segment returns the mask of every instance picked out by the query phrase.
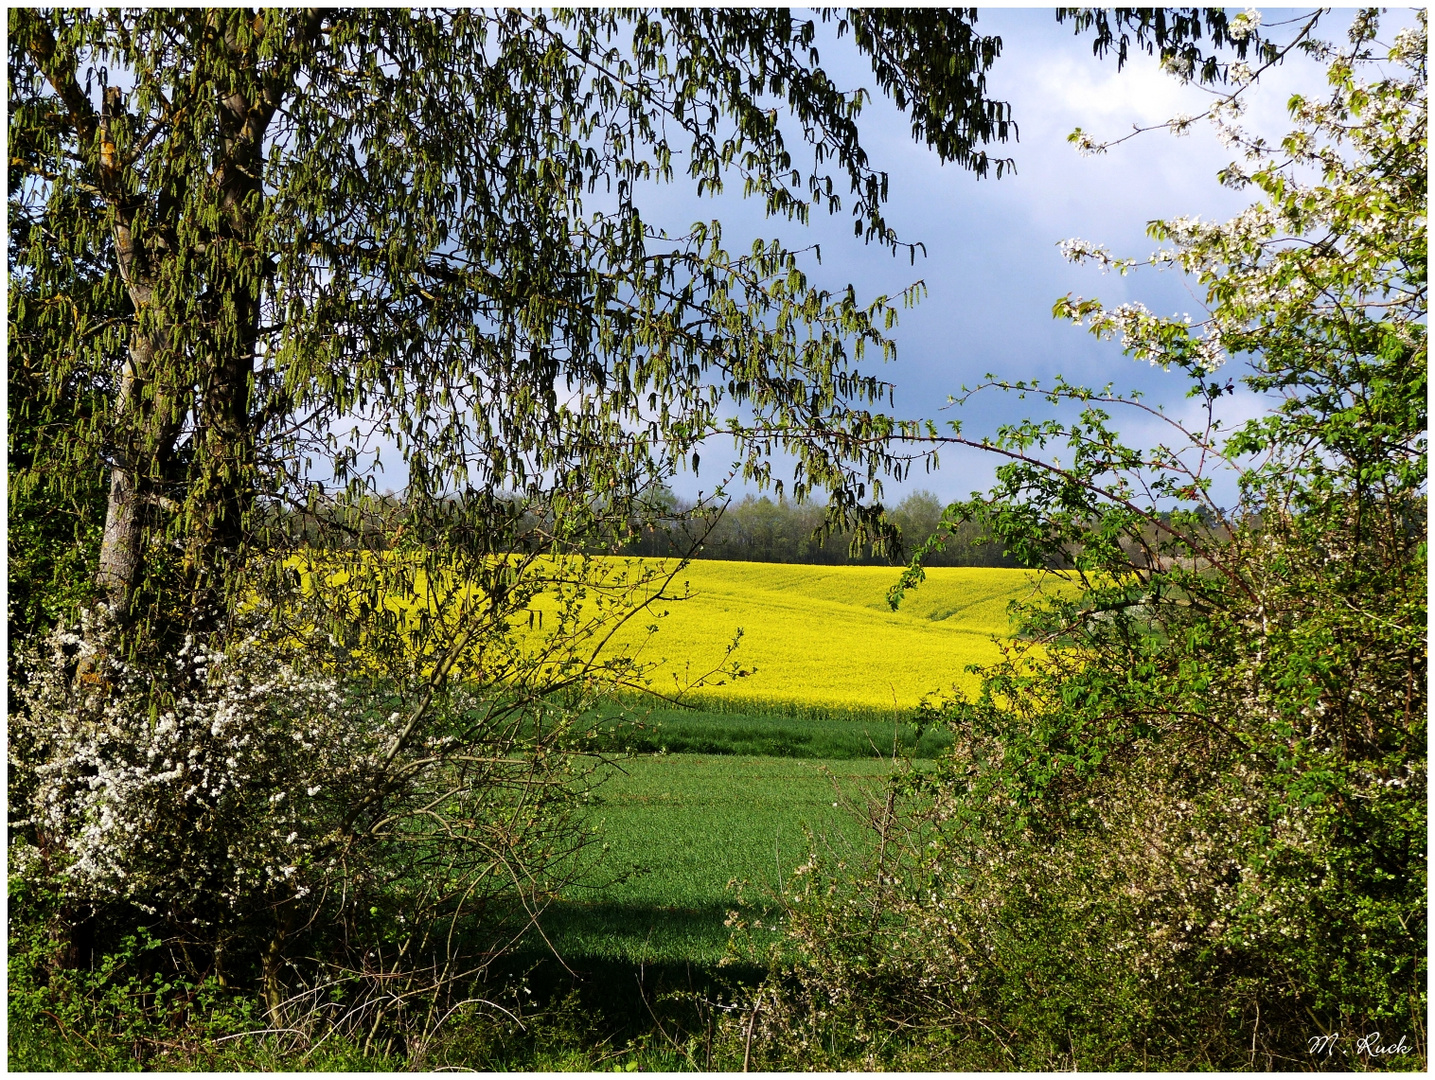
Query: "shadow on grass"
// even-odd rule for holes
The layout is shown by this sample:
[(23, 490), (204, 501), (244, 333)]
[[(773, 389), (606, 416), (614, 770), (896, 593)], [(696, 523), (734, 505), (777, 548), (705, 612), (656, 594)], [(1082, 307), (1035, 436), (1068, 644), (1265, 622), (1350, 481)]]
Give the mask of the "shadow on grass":
[(494, 975), (522, 978), (530, 1018), (526, 1034), (500, 1054), (487, 1053), (460, 1058), (471, 1067), (607, 1071), (620, 1061), (632, 1068), (688, 1071), (720, 1067), (713, 1057), (714, 1026), (725, 1009), (768, 974), (763, 966), (745, 962), (719, 963), (727, 949), (726, 907), (716, 904), (685, 908), (604, 902), (584, 904), (570, 901), (549, 908), (543, 919), (544, 932), (562, 959), (537, 935), (530, 935), (515, 953), (503, 959)]
[(695, 963), (714, 967), (726, 955), (729, 931), (725, 923), (731, 904), (719, 903), (696, 906), (658, 906), (641, 903), (563, 901), (549, 908), (543, 919), (543, 930), (552, 949), (537, 935), (529, 935), (521, 951), (526, 955), (550, 957), (555, 949), (565, 964), (581, 977), (588, 968), (616, 963), (662, 965)]

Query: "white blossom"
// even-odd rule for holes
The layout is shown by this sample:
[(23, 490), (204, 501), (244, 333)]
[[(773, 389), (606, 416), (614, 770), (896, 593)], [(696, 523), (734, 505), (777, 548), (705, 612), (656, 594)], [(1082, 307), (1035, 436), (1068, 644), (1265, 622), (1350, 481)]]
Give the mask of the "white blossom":
[(1235, 41), (1245, 41), (1257, 30), (1261, 22), (1261, 13), (1255, 9), (1248, 9), (1230, 20), (1227, 30), (1228, 36)]
[[(297, 817), (286, 792), (303, 787), (311, 796), (327, 784), (354, 774), (374, 748), (354, 715), (334, 703), (341, 700), (334, 678), (269, 655), (253, 638), (241, 641), (227, 654), (187, 638), (171, 657), (167, 676), (140, 671), (112, 657), (108, 629), (88, 614), (77, 628), (61, 627), (23, 662), (28, 669), (18, 708), (10, 717), (10, 764), (25, 801), (21, 818), (58, 844), (59, 859), (44, 860), (23, 844), (11, 848), (12, 874), (58, 874), (66, 892), (87, 900), (127, 899), (147, 910), (184, 904), (198, 896), (219, 900), (235, 912), (253, 908), (255, 882), (284, 881), (299, 872), (291, 857), (278, 859), (280, 849), (308, 846), (305, 829), (318, 826)], [(92, 658), (94, 684), (73, 684), (70, 666), (80, 657)], [(313, 733), (308, 747), (296, 746), (288, 735), (294, 727)], [(151, 702), (173, 690), (171, 704), (152, 711)]]

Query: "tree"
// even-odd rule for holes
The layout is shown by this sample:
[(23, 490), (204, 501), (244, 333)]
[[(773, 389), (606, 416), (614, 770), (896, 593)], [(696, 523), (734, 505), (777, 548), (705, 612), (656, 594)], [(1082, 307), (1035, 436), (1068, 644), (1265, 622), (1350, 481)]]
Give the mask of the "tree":
[[(15, 186), (17, 304), (50, 312), (14, 347), (43, 360), (54, 396), (68, 369), (115, 378), (106, 416), (72, 460), (104, 451), (110, 492), (98, 577), (113, 607), (130, 613), (158, 568), (150, 536), (178, 542), (178, 574), (191, 598), (222, 596), (252, 537), (255, 500), (305, 501), (315, 481), (342, 488), (364, 476), (359, 444), (337, 430), (358, 421), (392, 441), (407, 470), (408, 505), (460, 493), (518, 491), (532, 501), (572, 485), (575, 469), (618, 504), (717, 429), (716, 397), (752, 407), (758, 426), (802, 455), (795, 488), (859, 486), (837, 434), (862, 435), (875, 420), (851, 403), (878, 399), (881, 383), (848, 369), (866, 345), (883, 348), (890, 305), (810, 288), (793, 253), (774, 243), (732, 256), (715, 224), (670, 237), (640, 216), (639, 187), (673, 179), (677, 154), (700, 191), (720, 189), (731, 168), (774, 215), (805, 220), (811, 205), (841, 206), (826, 161), (846, 180), (858, 235), (897, 246), (880, 208), (886, 185), (856, 141), (861, 95), (842, 95), (816, 64), (813, 27), (778, 12), (606, 13), (290, 12), (15, 13), (11, 20), (12, 143), (26, 179)], [(980, 143), (1008, 135), (1006, 107), (985, 98), (984, 75), (1000, 44), (973, 32), (970, 13), (933, 13), (905, 20), (861, 12), (842, 22), (872, 59), (875, 73), (942, 156), (984, 173), (990, 163)], [(51, 310), (71, 283), (54, 250), (106, 267), (110, 295), (122, 292), (132, 315), (102, 322), (92, 310), (70, 325)], [(814, 153), (810, 169), (795, 166), (775, 104), (785, 105)], [(763, 478), (767, 467), (751, 447), (745, 468)], [(481, 519), (470, 542), (482, 545), (495, 523)], [(926, 62), (938, 45), (953, 64)]]
[[(902, 468), (880, 445), (892, 423), (875, 408), (888, 388), (862, 366), (867, 349), (890, 357), (894, 302), (809, 284), (801, 255), (775, 240), (730, 253), (717, 221), (666, 230), (640, 212), (644, 186), (684, 176), (704, 193), (736, 180), (781, 220), (849, 206), (859, 238), (902, 249), (881, 211), (887, 183), (857, 139), (863, 92), (841, 92), (818, 65), (814, 26), (779, 10), (638, 11), (22, 10), (9, 14), (11, 341), (12, 386), (12, 518), (39, 515), (38, 484), (66, 478), (106, 503), (93, 580), (103, 603), (35, 648), (12, 682), (11, 791), (18, 926), (50, 925), (63, 954), (43, 979), (106, 952), (145, 920), (193, 977), (258, 982), (277, 1016), (303, 957), (429, 957), (437, 925), (499, 915), (530, 926), (582, 839), (571, 828), (573, 732), (563, 719), (599, 693), (642, 680), (631, 661), (598, 656), (606, 636), (660, 593), (665, 580), (585, 560), (584, 546), (643, 520), (651, 493), (714, 434), (736, 437), (742, 475), (780, 487), (766, 456), (777, 445), (796, 455), (793, 495), (829, 488), (836, 517), (869, 528), (883, 471)], [(856, 12), (838, 21), (938, 155), (980, 173), (1006, 166), (981, 147), (1012, 132), (1006, 108), (984, 90), (1000, 42), (975, 33), (973, 12)], [(400, 468), (400, 499), (377, 495), (379, 454)], [(316, 520), (357, 540), (316, 550), (308, 526)], [(504, 938), (490, 929), (464, 946), (490, 955)], [(429, 975), (451, 982), (456, 957), (446, 954)], [(382, 970), (368, 990), (390, 995)]]
[[(109, 491), (98, 579), (114, 609), (164, 622), (177, 614), (155, 598), (171, 575), (193, 596), (223, 597), (249, 545), (273, 546), (254, 520), (255, 501), (308, 504), (319, 486), (358, 491), (369, 460), (355, 423), (387, 439), (407, 470), (408, 500), (513, 489), (535, 500), (553, 469), (566, 481), (595, 446), (627, 448), (589, 479), (621, 502), (720, 427), (714, 393), (753, 408), (753, 431), (798, 453), (793, 494), (832, 486), (836, 512), (850, 519), (880, 474), (859, 460), (888, 423), (862, 406), (881, 397), (882, 383), (848, 368), (865, 345), (884, 348), (891, 306), (809, 288), (793, 253), (774, 243), (734, 257), (711, 225), (668, 236), (641, 217), (639, 187), (673, 178), (675, 153), (700, 191), (720, 189), (733, 169), (772, 214), (804, 220), (813, 205), (839, 210), (845, 180), (858, 235), (901, 247), (880, 212), (887, 185), (856, 139), (863, 92), (840, 93), (818, 65), (814, 26), (781, 12), (404, 14), (296, 11), (103, 14), (15, 12), (10, 33), (12, 354), (44, 377), (24, 398), (29, 413), (64, 401), (68, 380), (108, 386), (96, 421), (46, 452), (37, 469), (67, 464), (86, 476), (103, 459)], [(871, 60), (874, 76), (936, 153), (981, 175), (1010, 166), (981, 147), (1016, 132), (1005, 105), (987, 98), (984, 75), (1002, 46), (974, 31), (975, 12), (857, 10), (836, 21)], [(1188, 61), (1203, 30), (1244, 58), (1257, 33), (1229, 35), (1222, 11), (1062, 11), (1103, 50), (1135, 45)], [(793, 163), (781, 105), (813, 152), (810, 168)], [(748, 442), (743, 470), (769, 480), (761, 442)], [(494, 534), (493, 516), (474, 508), (476, 535)]]
[[(935, 775), (910, 774), (872, 818), (883, 842), (853, 881), (813, 861), (790, 893), (790, 968), (764, 988), (770, 1066), (784, 1047), (837, 1048), (833, 1062), (863, 1060), (935, 1067), (1235, 1068), (1335, 1061), (1351, 1068), (1376, 1044), (1423, 1065), (1426, 952), (1427, 81), (1425, 13), (1380, 47), (1376, 13), (1357, 13), (1344, 51), (1308, 38), (1313, 19), (1296, 40), (1327, 65), (1329, 97), (1290, 101), (1295, 130), (1276, 146), (1247, 135), (1233, 119), (1251, 72), (1237, 69), (1210, 117), (1242, 153), (1221, 182), (1258, 191), (1261, 200), (1229, 222), (1154, 221), (1150, 235), (1167, 245), (1149, 265), (1182, 269), (1204, 288), (1207, 312), (1199, 321), (1068, 296), (1054, 310), (1182, 379), (1205, 421), (1191, 427), (1135, 396), (1070, 384), (991, 383), (1079, 409), (1079, 418), (1023, 421), (986, 438), (945, 436), (1004, 456), (994, 490), (948, 508), (948, 520), (973, 522), (1031, 565), (1049, 560), (1081, 588), (1024, 608), (1007, 661), (985, 671), (981, 696), (945, 709), (957, 745)], [(1115, 409), (1140, 410), (1168, 434), (1153, 447), (1123, 443), (1111, 420)], [(1238, 380), (1268, 406), (1261, 417), (1232, 423), (1221, 416)], [(1077, 240), (1068, 254), (1126, 272), (1138, 265)], [(1381, 1032), (1362, 1052), (1350, 1032)], [(920, 583), (920, 556), (902, 586)]]

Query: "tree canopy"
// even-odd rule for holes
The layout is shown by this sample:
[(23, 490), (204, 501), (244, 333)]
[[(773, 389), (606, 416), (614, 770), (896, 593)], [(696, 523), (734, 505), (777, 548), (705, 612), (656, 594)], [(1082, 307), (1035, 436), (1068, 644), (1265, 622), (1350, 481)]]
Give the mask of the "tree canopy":
[[(105, 462), (107, 501), (98, 580), (115, 609), (162, 619), (160, 594), (180, 581), (191, 612), (221, 597), (257, 536), (256, 501), (302, 506), (324, 492), (363, 495), (381, 449), (402, 473), (408, 506), (461, 501), (470, 519), (446, 539), (479, 553), (507, 543), (495, 496), (516, 493), (566, 530), (581, 531), (595, 489), (620, 510), (718, 431), (736, 431), (745, 475), (772, 481), (764, 451), (777, 444), (797, 455), (794, 494), (826, 486), (849, 513), (892, 464), (874, 449), (886, 385), (860, 364), (867, 350), (890, 356), (894, 301), (811, 285), (799, 254), (772, 240), (732, 251), (719, 223), (651, 223), (641, 210), (644, 187), (685, 177), (701, 193), (737, 183), (780, 219), (848, 209), (859, 237), (899, 245), (882, 212), (887, 183), (857, 138), (863, 92), (839, 90), (819, 65), (813, 24), (780, 10), (574, 11), (209, 10), (10, 13), (12, 358), (12, 405), (32, 443), (20, 483), (94, 484), (94, 461)], [(983, 145), (1013, 133), (1006, 107), (986, 96), (985, 75), (1001, 44), (976, 32), (971, 11), (851, 12), (837, 24), (870, 57), (876, 77), (938, 154), (982, 174), (994, 166)], [(68, 412), (76, 386), (90, 401), (81, 423)]]

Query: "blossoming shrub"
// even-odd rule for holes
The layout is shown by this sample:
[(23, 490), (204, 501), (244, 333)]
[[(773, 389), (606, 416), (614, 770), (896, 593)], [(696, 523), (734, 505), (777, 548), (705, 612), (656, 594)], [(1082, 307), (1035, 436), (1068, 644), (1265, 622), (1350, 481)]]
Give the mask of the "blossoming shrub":
[[(1208, 316), (1201, 324), (1073, 299), (1057, 307), (1135, 356), (1186, 374), (1205, 420), (1192, 428), (1135, 400), (1059, 382), (1049, 398), (1081, 408), (1077, 421), (1013, 424), (993, 442), (1009, 456), (990, 495), (948, 508), (952, 520), (974, 521), (1030, 563), (1064, 565), (1082, 594), (1051, 593), (1023, 610), (1024, 637), (983, 674), (982, 694), (944, 709), (956, 745), (934, 771), (909, 773), (871, 813), (875, 855), (854, 867), (816, 858), (788, 889), (785, 943), (769, 953), (778, 971), (729, 1031), (757, 1067), (873, 1065), (933, 1068), (1424, 1068), (1427, 964), (1426, 45), (1424, 12), (1377, 55), (1375, 14), (1355, 15), (1348, 51), (1312, 46), (1329, 60), (1330, 99), (1292, 101), (1298, 129), (1278, 147), (1238, 137), (1254, 169), (1232, 166), (1226, 182), (1259, 188), (1264, 204), (1227, 224), (1156, 223), (1152, 234), (1175, 245), (1152, 261), (1182, 268), (1207, 287)], [(1216, 374), (1234, 356), (1250, 361), (1242, 381), (1268, 408), (1257, 419), (1222, 428), (1223, 400), (1236, 386)], [(1140, 407), (1170, 434), (1155, 448), (1124, 445), (1106, 409)], [(1060, 441), (1060, 464), (1042, 451)]]
[[(586, 840), (566, 818), (580, 770), (558, 750), (566, 731), (561, 715), (518, 693), (499, 698), (451, 687), (428, 696), (417, 728), (392, 682), (339, 679), (295, 647), (277, 646), (256, 632), (218, 643), (189, 639), (172, 655), (149, 663), (124, 661), (110, 630), (90, 619), (74, 630), (59, 629), (22, 660), (10, 721), (12, 986), (29, 986), (28, 1008), (54, 1011), (45, 988), (77, 987), (71, 971), (119, 965), (153, 1003), (165, 999), (162, 987), (229, 989), (268, 1010), (270, 1022), (362, 1021), (360, 1036), (394, 1032), (410, 1053), (432, 1033), (437, 1005), (531, 923)], [(87, 1022), (115, 1036), (99, 995)], [(152, 950), (129, 949), (136, 936), (156, 943)]]
[(12, 764), (17, 766), (30, 815), (15, 824), (35, 835), (33, 848), (22, 839), (11, 853), (12, 869), (58, 876), (71, 900), (91, 905), (126, 900), (150, 915), (184, 912), (218, 927), (322, 887), (322, 870), (313, 865), (314, 844), (338, 824), (343, 810), (332, 802), (374, 780), (381, 730), (332, 678), (274, 655), (251, 638), (221, 652), (189, 639), (156, 670), (124, 662), (104, 648), (105, 635), (92, 622), (78, 632), (61, 629), (46, 641), (47, 654), (32, 656), (12, 728)]

